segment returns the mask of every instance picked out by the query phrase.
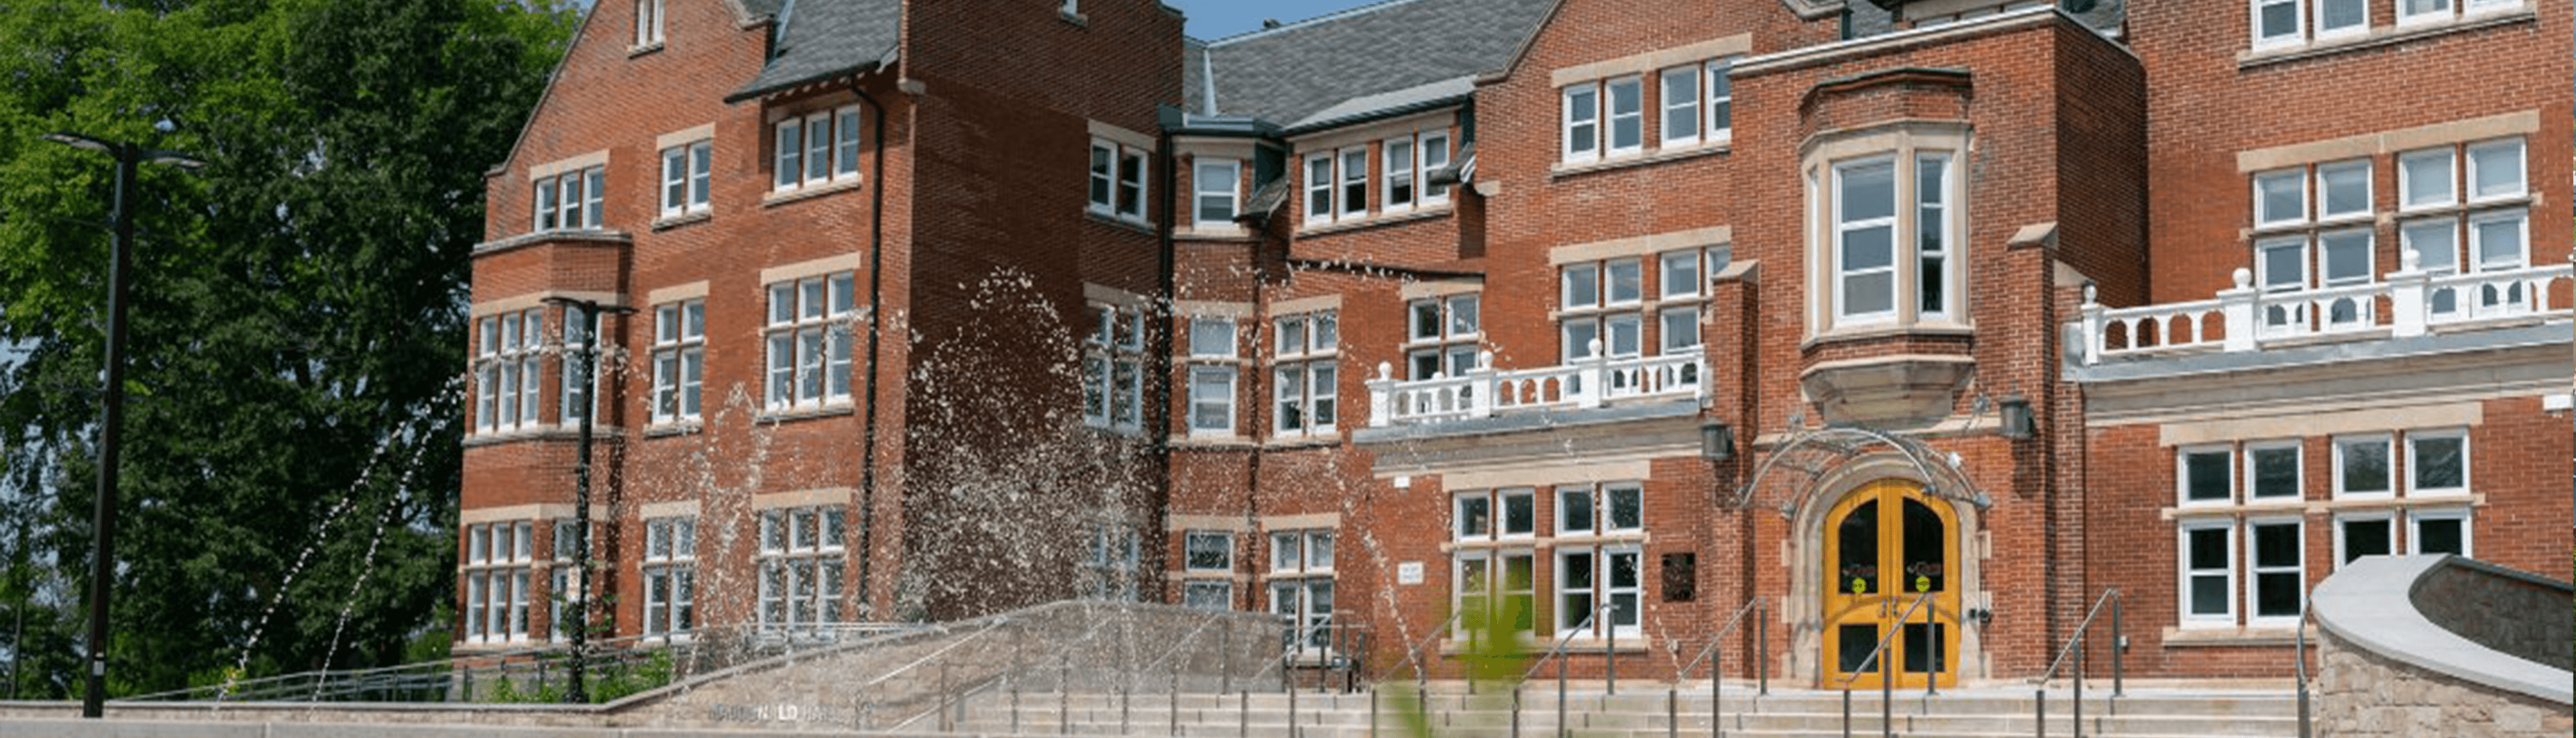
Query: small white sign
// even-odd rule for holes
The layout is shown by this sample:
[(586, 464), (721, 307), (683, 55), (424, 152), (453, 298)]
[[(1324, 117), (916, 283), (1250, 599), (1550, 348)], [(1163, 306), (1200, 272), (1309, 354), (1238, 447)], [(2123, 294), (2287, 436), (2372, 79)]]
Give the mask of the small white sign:
[(1417, 561), (1399, 562), (1397, 575), (1399, 585), (1418, 585), (1424, 582), (1424, 566), (1422, 562)]

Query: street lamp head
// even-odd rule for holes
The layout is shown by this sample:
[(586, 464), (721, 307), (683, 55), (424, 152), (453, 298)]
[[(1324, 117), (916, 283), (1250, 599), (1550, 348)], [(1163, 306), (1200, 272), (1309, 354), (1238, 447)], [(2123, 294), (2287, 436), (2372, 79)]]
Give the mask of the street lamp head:
[(107, 142), (81, 134), (66, 132), (51, 132), (40, 137), (46, 140), (82, 149), (97, 151), (112, 151), (113, 147)]
[(173, 166), (192, 172), (199, 171), (207, 166), (205, 162), (198, 160), (176, 152), (157, 150), (149, 153), (149, 158), (145, 160), (151, 163)]

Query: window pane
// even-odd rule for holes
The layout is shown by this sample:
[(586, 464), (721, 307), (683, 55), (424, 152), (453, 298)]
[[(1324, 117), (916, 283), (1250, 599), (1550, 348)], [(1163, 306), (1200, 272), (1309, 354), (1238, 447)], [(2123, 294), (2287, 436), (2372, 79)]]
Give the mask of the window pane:
[(2231, 565), (2228, 559), (2227, 542), (2228, 529), (2220, 527), (2194, 529), (2187, 531), (2188, 549), (2188, 567), (2193, 570), (2217, 570), (2223, 572), (2229, 569)]
[(1595, 306), (1599, 304), (1599, 288), (1597, 274), (1597, 267), (1586, 265), (1566, 266), (1562, 272), (1564, 307), (1571, 308)]
[(1531, 492), (1503, 494), (1504, 514), (1504, 522), (1503, 533), (1507, 535), (1523, 535), (1535, 532), (1535, 496)]
[(2427, 518), (2417, 517), (2415, 521), (2413, 548), (2420, 554), (2449, 553), (2459, 555), (2466, 555), (2464, 530), (2465, 520), (2457, 518)]
[(2293, 170), (2262, 175), (2256, 178), (2257, 210), (2256, 218), (2258, 223), (2297, 222), (2305, 220), (2303, 180), (2300, 172)]
[(2297, 4), (2286, 0), (2259, 5), (2259, 31), (2257, 35), (2259, 39), (2271, 39), (2283, 37), (2295, 37), (2299, 32), (2299, 20), (2297, 16)]
[(2254, 484), (2251, 494), (2255, 497), (2274, 497), (2287, 496), (2294, 497), (2299, 495), (2299, 453), (2296, 447), (2258, 449), (2251, 451), (2254, 470)]
[(1559, 490), (1559, 524), (1558, 529), (1560, 533), (1589, 532), (1593, 530), (1594, 508), (1591, 489), (1587, 488), (1566, 488)]
[(2452, 154), (2446, 149), (2440, 151), (2412, 154), (2400, 159), (2404, 181), (2404, 204), (2410, 206), (2443, 204), (2452, 201), (2453, 174), (2451, 170)]
[(1699, 291), (1699, 252), (1695, 250), (1668, 253), (1661, 256), (1659, 267), (1661, 274), (1661, 294), (1667, 297), (1696, 295)]
[(835, 150), (835, 165), (834, 170), (836, 175), (848, 175), (857, 173), (860, 141), (860, 121), (859, 112), (855, 109), (837, 112), (837, 138)]
[(1698, 71), (1695, 66), (1664, 71), (1659, 80), (1664, 102), (1664, 114), (1662, 120), (1662, 138), (1668, 142), (1696, 138), (1698, 134), (1699, 113), (1698, 106)]
[(2523, 146), (2519, 140), (2475, 146), (2468, 148), (2472, 181), (2470, 185), (2472, 197), (2494, 197), (2518, 195), (2524, 191)]
[(1608, 514), (1608, 527), (1612, 530), (1636, 530), (1642, 528), (1642, 489), (1631, 487), (1621, 488), (1615, 487), (1607, 490)]
[(2403, 247), (2418, 254), (2418, 268), (2435, 272), (2456, 272), (2458, 268), (2458, 252), (2456, 242), (2456, 221), (2449, 218), (2410, 221), (2402, 227)]
[(2225, 451), (2199, 452), (2186, 454), (2186, 469), (2188, 476), (2186, 487), (2188, 499), (2192, 501), (2225, 501), (2231, 499), (2230, 470), (2230, 454)]
[(2473, 238), (2477, 248), (2479, 270), (2515, 268), (2523, 265), (2523, 233), (2524, 217), (2517, 217), (2474, 220), (2471, 224)]
[(2254, 615), (2264, 617), (2296, 617), (2300, 612), (2299, 601), (2300, 574), (2296, 572), (2272, 572), (2255, 574), (2255, 602)]
[(2222, 615), (2228, 612), (2228, 600), (2230, 596), (2225, 575), (2193, 575), (2191, 579), (2191, 615)]
[(1457, 526), (1458, 536), (1463, 539), (1484, 537), (1491, 532), (1490, 500), (1482, 495), (1458, 497), (1457, 512)]
[(1441, 323), (1441, 313), (1438, 302), (1434, 300), (1419, 300), (1410, 304), (1410, 337), (1415, 340), (1433, 340), (1440, 337)]
[(2321, 271), (2326, 285), (2337, 285), (2368, 281), (2372, 276), (2372, 232), (2367, 230), (2332, 232), (2319, 238), (2323, 262)]
[(780, 188), (791, 186), (797, 182), (802, 170), (802, 130), (800, 121), (785, 121), (777, 126), (773, 144), (776, 152), (775, 181)]
[(1191, 353), (1197, 356), (1235, 356), (1234, 322), (1227, 319), (1212, 319), (1202, 318), (1193, 320), (1191, 326)]
[(1836, 531), (1837, 575), (1833, 582), (1836, 590), (1846, 594), (1864, 595), (1879, 593), (1878, 548), (1879, 538), (1878, 501), (1867, 501), (1860, 504), (1841, 521)]
[(1090, 170), (1089, 201), (1094, 207), (1105, 208), (1110, 204), (1113, 173), (1114, 153), (1111, 149), (1095, 144), (1091, 149), (1091, 165)]
[(1614, 357), (1632, 357), (1640, 354), (1641, 346), (1642, 321), (1640, 316), (1632, 313), (1613, 315), (1607, 319), (1609, 354)]
[(2371, 211), (2370, 194), (2370, 182), (2371, 168), (2367, 162), (2322, 166), (2318, 169), (2320, 182), (2320, 217), (2327, 217), (2367, 212)]
[(2462, 437), (2429, 437), (2412, 439), (2413, 455), (2410, 461), (2414, 468), (2414, 488), (2419, 489), (2454, 489), (2463, 486), (2464, 470), (2462, 455), (2465, 441)]
[(2365, 5), (2363, 0), (2316, 0), (2320, 5), (2320, 31), (2329, 31), (2361, 28), (2366, 21)]
[(1609, 88), (1611, 148), (1619, 150), (1638, 148), (1642, 143), (1642, 84), (1640, 80), (1631, 79), (1610, 83)]
[(1700, 345), (1698, 310), (1695, 306), (1664, 311), (1661, 315), (1661, 348), (1667, 353)]
[(1607, 267), (1609, 299), (1611, 303), (1620, 304), (1635, 302), (1641, 299), (1641, 262), (1634, 260), (1622, 260), (1607, 263)]
[(2343, 552), (2341, 562), (2347, 563), (2364, 556), (2391, 554), (2392, 524), (2389, 519), (2358, 519), (2341, 521)]
[[(1845, 313), (1855, 315), (1885, 312), (1893, 309), (1894, 272), (1882, 271), (1872, 274), (1847, 276), (1843, 282)], [(1885, 229), (1876, 229), (1880, 238), (1883, 245)]]
[(2254, 552), (2253, 566), (2261, 568), (2299, 566), (2302, 551), (2298, 524), (2284, 523), (2280, 524), (2255, 524), (2251, 526)]
[(1845, 167), (1838, 170), (1840, 186), (1839, 198), (1841, 223), (1851, 223), (1890, 217), (1894, 214), (1894, 167), (1893, 163), (1882, 163)]
[(2342, 491), (2360, 493), (2385, 492), (2390, 490), (2388, 448), (2384, 441), (2374, 439), (2365, 441), (2337, 442), (2341, 451)]
[(2267, 289), (2297, 289), (2305, 286), (2304, 239), (2270, 242), (2258, 246), (2261, 252), (2261, 285)]
[(1452, 336), (1465, 336), (1480, 333), (1480, 296), (1470, 294), (1448, 298), (1449, 327), (1448, 334)]

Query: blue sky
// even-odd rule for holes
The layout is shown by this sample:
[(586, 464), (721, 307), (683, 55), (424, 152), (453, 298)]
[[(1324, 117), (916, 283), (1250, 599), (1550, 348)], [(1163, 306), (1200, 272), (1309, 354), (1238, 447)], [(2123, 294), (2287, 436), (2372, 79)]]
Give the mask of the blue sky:
[(1259, 29), (1262, 19), (1274, 18), (1284, 22), (1293, 22), (1340, 10), (1372, 4), (1378, 0), (1163, 0), (1167, 4), (1181, 9), (1188, 18), (1186, 34), (1200, 39), (1213, 40)]

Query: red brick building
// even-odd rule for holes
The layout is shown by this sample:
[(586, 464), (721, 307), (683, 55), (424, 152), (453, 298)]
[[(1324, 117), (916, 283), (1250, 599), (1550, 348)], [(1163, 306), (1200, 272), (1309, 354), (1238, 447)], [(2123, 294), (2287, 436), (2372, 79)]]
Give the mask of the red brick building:
[[(489, 242), (477, 252), (473, 399), (459, 585), (463, 646), (548, 640), (566, 612), (578, 417), (589, 408), (560, 297), (634, 309), (604, 319), (594, 609), (622, 635), (941, 619), (1078, 595), (1281, 612), (1370, 674), (1420, 643), (1455, 652), (1451, 614), (1485, 606), (1535, 647), (1563, 640), (1577, 673), (1602, 673), (1613, 650), (1691, 656), (1756, 597), (1761, 624), (1726, 639), (1730, 675), (1768, 638), (1772, 675), (1837, 683), (1884, 636), (1907, 684), (2027, 678), (2115, 588), (2134, 674), (2191, 678), (2282, 676), (2308, 589), (2346, 560), (2378, 553), (2448, 552), (2562, 574), (2570, 529), (2570, 16), (2531, 0), (1398, 0), (1215, 41), (1183, 38), (1178, 13), (1152, 1), (608, 0), (594, 10), (511, 160), (493, 170)], [(1622, 675), (1670, 675), (1667, 658), (1620, 658)]]

